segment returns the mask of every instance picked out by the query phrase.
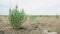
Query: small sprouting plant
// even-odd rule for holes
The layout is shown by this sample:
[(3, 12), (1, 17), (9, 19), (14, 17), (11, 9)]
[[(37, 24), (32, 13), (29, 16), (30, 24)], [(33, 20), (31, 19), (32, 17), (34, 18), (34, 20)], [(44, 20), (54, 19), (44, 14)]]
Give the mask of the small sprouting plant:
[(34, 20), (37, 16), (30, 16), (30, 20)]
[(0, 16), (0, 21), (1, 23), (2, 19)]
[(21, 26), (25, 21), (25, 13), (23, 9), (21, 9), (23, 10), (19, 12), (18, 7), (17, 5), (15, 8), (16, 9), (10, 9), (9, 12), (9, 20), (11, 27), (12, 25), (14, 29), (19, 29)]

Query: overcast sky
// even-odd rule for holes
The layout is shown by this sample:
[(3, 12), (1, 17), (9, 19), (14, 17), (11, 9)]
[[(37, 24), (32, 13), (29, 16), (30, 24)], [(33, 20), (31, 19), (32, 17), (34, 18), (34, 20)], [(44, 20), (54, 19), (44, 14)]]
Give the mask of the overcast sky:
[(60, 14), (60, 0), (0, 0), (0, 15), (7, 15), (9, 12), (9, 8), (14, 8), (17, 3), (19, 7), (19, 9), (21, 9), (23, 8), (24, 9), (26, 14), (31, 15), (53, 15)]

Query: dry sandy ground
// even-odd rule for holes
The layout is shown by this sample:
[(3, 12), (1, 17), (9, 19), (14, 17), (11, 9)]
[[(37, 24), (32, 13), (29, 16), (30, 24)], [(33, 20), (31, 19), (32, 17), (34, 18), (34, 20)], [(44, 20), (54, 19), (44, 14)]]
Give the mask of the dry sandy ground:
[[(48, 30), (58, 32), (56, 33), (60, 34), (60, 15), (58, 19), (56, 16), (40, 16), (34, 19), (35, 20), (29, 20), (31, 19), (27, 18), (26, 22), (21, 26), (27, 29), (21, 29), (17, 31), (16, 31), (13, 29), (12, 28), (9, 24), (8, 19), (8, 17), (6, 16), (0, 16), (1, 19), (2, 17), (2, 21), (0, 23), (0, 31), (2, 31), (5, 33), (3, 34), (43, 34), (43, 30), (48, 29)], [(0, 34), (3, 33), (1, 32), (0, 32)]]

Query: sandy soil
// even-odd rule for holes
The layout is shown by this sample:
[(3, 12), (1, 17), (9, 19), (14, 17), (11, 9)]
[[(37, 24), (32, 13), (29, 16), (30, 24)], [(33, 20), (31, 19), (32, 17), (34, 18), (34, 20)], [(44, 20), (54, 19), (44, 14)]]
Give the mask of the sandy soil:
[(43, 34), (43, 30), (48, 29), (48, 30), (58, 32), (56, 33), (60, 34), (60, 15), (58, 18), (55, 16), (40, 16), (34, 19), (35, 20), (29, 20), (31, 19), (27, 18), (26, 22), (21, 26), (27, 29), (21, 29), (17, 31), (16, 31), (13, 29), (12, 28), (9, 24), (8, 17), (6, 16), (0, 16), (1, 19), (2, 17), (2, 21), (0, 21), (0, 31), (3, 31), (4, 33), (5, 34)]

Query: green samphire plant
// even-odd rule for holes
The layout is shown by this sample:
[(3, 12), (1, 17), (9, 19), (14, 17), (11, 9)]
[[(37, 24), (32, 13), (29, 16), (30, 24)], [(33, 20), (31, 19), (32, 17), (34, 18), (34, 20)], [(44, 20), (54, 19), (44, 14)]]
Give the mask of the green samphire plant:
[(25, 16), (26, 18), (25, 13), (23, 9), (20, 11), (19, 12), (18, 7), (17, 5), (14, 9), (10, 9), (9, 12), (9, 21), (11, 26), (15, 29), (19, 29), (24, 22), (25, 22), (26, 19)]

